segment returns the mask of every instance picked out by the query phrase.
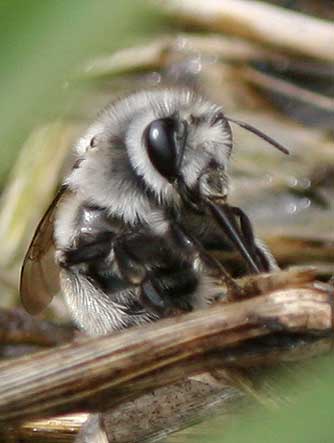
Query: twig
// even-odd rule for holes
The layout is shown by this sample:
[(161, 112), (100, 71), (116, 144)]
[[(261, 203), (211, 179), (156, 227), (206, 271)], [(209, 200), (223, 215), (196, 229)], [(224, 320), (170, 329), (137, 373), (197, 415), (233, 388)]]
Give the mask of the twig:
[(173, 318), (140, 328), (134, 328), (111, 337), (92, 338), (44, 352), (14, 360), (0, 365), (0, 422), (6, 425), (20, 421), (71, 412), (88, 411), (98, 411), (110, 408), (138, 397), (159, 387), (177, 382), (185, 377), (210, 369), (224, 366), (226, 362), (225, 350), (241, 345), (246, 340), (267, 335), (279, 330), (292, 333), (327, 333), (332, 330), (332, 296), (320, 288), (302, 287), (274, 291), (270, 293), (237, 303), (226, 305), (219, 303), (209, 309)]
[[(127, 402), (112, 410), (103, 414), (102, 421), (107, 434), (111, 435), (110, 441), (119, 443), (156, 441), (170, 433), (181, 430), (194, 422), (198, 422), (214, 414), (229, 414), (241, 407), (240, 399), (246, 400), (240, 390), (245, 391), (245, 385), (240, 386), (235, 377), (233, 381), (235, 386), (231, 386), (232, 380), (226, 379), (218, 383), (209, 383), (210, 380), (199, 380), (189, 379), (185, 382), (157, 389), (131, 402)], [(291, 338), (289, 342), (285, 340), (277, 340), (277, 346), (263, 344), (262, 349), (258, 342), (252, 346), (247, 345), (236, 349), (227, 350), (225, 355), (227, 366), (234, 368), (235, 361), (245, 368), (277, 365), (277, 363), (299, 361), (330, 351), (333, 344), (331, 338), (304, 340), (306, 339), (295, 340)], [(21, 443), (72, 443), (84, 422), (88, 418), (87, 414), (75, 414), (70, 416), (66, 416), (49, 419), (34, 420), (26, 423), (16, 428), (15, 437)], [(89, 421), (82, 431), (82, 435), (90, 426)], [(260, 396), (255, 392), (257, 401)], [(251, 388), (251, 397), (255, 391)], [(267, 404), (271, 399), (264, 399)], [(236, 374), (234, 369), (230, 374)], [(92, 416), (93, 422), (97, 418)]]
[[(293, 266), (307, 266), (314, 269), (317, 278), (334, 275), (334, 246), (331, 241), (319, 238), (309, 238), (301, 236), (299, 238), (291, 236), (286, 236), (271, 234), (263, 235), (265, 242), (273, 253), (277, 261), (282, 267)], [(216, 258), (229, 264), (235, 268), (242, 265), (240, 258), (235, 252), (220, 251), (213, 251)]]
[(242, 71), (242, 76), (251, 83), (263, 89), (278, 93), (290, 98), (294, 98), (306, 104), (312, 105), (329, 112), (334, 112), (334, 99), (325, 96), (295, 85), (294, 84), (265, 73), (263, 73), (251, 68), (247, 68)]
[(258, 44), (238, 38), (224, 35), (213, 34), (179, 33), (175, 36), (167, 35), (148, 41), (143, 44), (119, 50), (112, 54), (93, 58), (81, 66), (77, 75), (81, 78), (100, 78), (104, 76), (110, 77), (142, 71), (148, 71), (165, 69), (185, 58), (199, 55), (210, 60), (216, 60), (223, 63), (243, 64), (253, 61), (264, 61), (280, 68), (284, 66), (288, 71), (295, 73), (309, 74), (330, 81), (334, 71), (330, 63), (317, 60), (303, 60), (290, 57), (286, 54), (275, 52)]
[(145, 44), (120, 50), (108, 56), (103, 56), (95, 58), (81, 67), (78, 75), (82, 78), (90, 77), (113, 76), (128, 73), (146, 70), (157, 70), (168, 67), (176, 61), (178, 57), (186, 55), (198, 55), (199, 52), (204, 56), (218, 58), (223, 61), (232, 62), (246, 62), (252, 60), (276, 60), (275, 56), (268, 51), (255, 44), (237, 38), (217, 35), (200, 35), (179, 33), (175, 37), (166, 35), (145, 43)]
[(332, 242), (328, 240), (327, 241), (320, 238), (295, 238), (291, 236), (270, 236), (268, 235), (265, 240), (279, 262), (286, 265), (316, 262), (334, 263), (334, 246)]
[(49, 347), (65, 343), (73, 339), (74, 329), (70, 327), (60, 326), (48, 321), (36, 319), (31, 316), (21, 309), (15, 309), (9, 310), (0, 308), (0, 345), (35, 345), (45, 347)]
[(162, 5), (167, 11), (178, 19), (191, 24), (199, 25), (211, 30), (237, 35), (272, 46), (318, 59), (334, 61), (333, 43), (334, 35), (334, 26), (329, 22), (258, 1), (236, 0), (225, 1), (211, 0), (204, 1), (200, 0), (155, 0), (158, 4)]
[(13, 432), (15, 440), (21, 443), (69, 443), (73, 442), (75, 437), (79, 432), (82, 426), (88, 418), (88, 414), (72, 414), (74, 415), (56, 417), (51, 419), (43, 420), (35, 420), (25, 424), (19, 428), (17, 427)]

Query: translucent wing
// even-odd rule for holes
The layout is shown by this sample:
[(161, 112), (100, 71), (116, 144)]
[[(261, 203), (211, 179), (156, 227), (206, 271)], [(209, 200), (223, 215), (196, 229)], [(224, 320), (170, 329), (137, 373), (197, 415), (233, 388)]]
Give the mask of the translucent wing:
[(58, 192), (55, 198), (45, 213), (36, 230), (31, 243), (25, 257), (21, 271), (20, 286), (20, 293), (22, 302), (26, 310), (31, 314), (37, 314), (47, 307), (53, 297), (59, 290), (59, 269), (54, 260), (55, 247), (53, 237), (55, 212), (61, 200), (66, 194), (66, 186), (63, 186)]

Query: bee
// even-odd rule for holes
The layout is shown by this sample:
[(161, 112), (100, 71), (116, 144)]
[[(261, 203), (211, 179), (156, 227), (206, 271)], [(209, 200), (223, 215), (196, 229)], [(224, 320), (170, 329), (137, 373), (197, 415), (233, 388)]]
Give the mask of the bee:
[(266, 272), (276, 268), (277, 264), (269, 251), (254, 235), (251, 223), (244, 212), (228, 203), (229, 183), (228, 169), (233, 145), (231, 123), (235, 123), (261, 137), (283, 152), (288, 153), (286, 148), (254, 127), (226, 116), (222, 107), (210, 102), (191, 90), (162, 89), (138, 92), (116, 101), (107, 107), (76, 144), (77, 161), (38, 226), (23, 263), (20, 288), (23, 305), (32, 314), (39, 313), (49, 304), (55, 294), (61, 289), (75, 323), (89, 335), (99, 335), (163, 318), (177, 312), (184, 312), (208, 305), (211, 299), (221, 292), (221, 280), (225, 282), (227, 292), (233, 289), (233, 281), (223, 267), (210, 253), (210, 245), (233, 248), (240, 253), (252, 273)]

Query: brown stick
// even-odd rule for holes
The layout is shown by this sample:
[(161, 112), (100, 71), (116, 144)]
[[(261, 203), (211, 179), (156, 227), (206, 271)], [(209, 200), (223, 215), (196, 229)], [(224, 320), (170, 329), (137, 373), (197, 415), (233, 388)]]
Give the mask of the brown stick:
[(95, 58), (84, 65), (80, 71), (80, 76), (86, 78), (119, 75), (123, 73), (129, 73), (141, 70), (147, 70), (151, 71), (157, 69), (165, 68), (176, 61), (182, 55), (196, 54), (200, 53), (205, 56), (217, 57), (223, 61), (234, 62), (244, 62), (252, 60), (276, 60), (275, 55), (269, 51), (255, 44), (237, 38), (218, 35), (201, 35), (180, 33), (175, 36), (163, 36), (142, 45), (119, 50), (108, 56), (103, 56)]
[[(293, 264), (297, 265), (301, 263), (314, 262), (319, 262), (330, 263), (333, 268), (334, 258), (334, 247), (332, 242), (319, 238), (297, 238), (290, 236), (267, 236), (265, 240), (279, 262), (289, 265)], [(301, 255), (300, 251), (304, 251)]]
[[(143, 442), (164, 437), (168, 434), (185, 428), (195, 421), (198, 422), (214, 414), (231, 413), (236, 407), (240, 410), (240, 399), (244, 397), (237, 387), (238, 383), (235, 378), (232, 387), (226, 381), (212, 383), (204, 378), (204, 380), (189, 379), (183, 382), (166, 387), (162, 387), (131, 402), (127, 402), (112, 410), (103, 414), (102, 421), (106, 432), (112, 442), (123, 443), (138, 441)], [(258, 342), (255, 347), (249, 346), (227, 350), (225, 357), (226, 364), (232, 368), (236, 361), (239, 366), (247, 368), (251, 367), (274, 366), (279, 363), (286, 362), (300, 361), (329, 351), (333, 344), (330, 338), (305, 340), (304, 338), (298, 341), (291, 338), (291, 342), (271, 347), (265, 346), (262, 349)], [(21, 443), (71, 443), (88, 417), (87, 414), (76, 414), (50, 419), (32, 420), (15, 429), (15, 438)], [(90, 423), (80, 431), (83, 436)], [(274, 400), (265, 398), (260, 400), (270, 403)], [(260, 395), (255, 393), (257, 401)], [(226, 374), (235, 375), (234, 371)], [(93, 417), (89, 421), (97, 419)]]
[(304, 287), (275, 291), (268, 295), (228, 305), (218, 304), (204, 311), (200, 311), (159, 322), (139, 329), (135, 328), (113, 336), (85, 339), (79, 342), (5, 363), (0, 366), (0, 422), (6, 426), (10, 423), (64, 413), (83, 411), (97, 411), (110, 408), (137, 397), (158, 387), (177, 382), (185, 377), (205, 370), (224, 366), (224, 351), (251, 338), (263, 337), (277, 330), (302, 333), (326, 333), (332, 330), (332, 297), (322, 290)]
[(35, 420), (27, 423), (18, 428), (12, 430), (16, 442), (25, 443), (71, 443), (79, 432), (82, 426), (88, 418), (88, 414), (74, 414), (69, 416), (61, 416), (45, 420)]
[(21, 309), (0, 309), (0, 345), (33, 345), (47, 347), (58, 345), (69, 341), (73, 339), (74, 329), (70, 327), (60, 326), (48, 321), (36, 319), (32, 317), (27, 313)]
[(289, 82), (258, 71), (252, 68), (243, 69), (242, 75), (246, 80), (260, 88), (284, 95), (284, 96), (297, 99), (306, 104), (316, 106), (320, 109), (330, 112), (334, 112), (334, 100), (324, 95), (310, 91), (304, 88), (294, 85)]
[(272, 46), (319, 59), (334, 61), (334, 54), (332, 46), (334, 35), (334, 26), (329, 22), (258, 1), (236, 0), (225, 1), (213, 0), (204, 1), (200, 0), (161, 0), (157, 2), (180, 20), (215, 31), (234, 34)]

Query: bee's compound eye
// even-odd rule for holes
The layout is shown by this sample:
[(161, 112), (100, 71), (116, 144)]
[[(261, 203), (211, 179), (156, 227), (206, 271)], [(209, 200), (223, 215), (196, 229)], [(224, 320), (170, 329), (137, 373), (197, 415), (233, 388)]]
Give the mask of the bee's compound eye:
[(158, 172), (169, 181), (173, 181), (178, 175), (179, 156), (178, 141), (178, 127), (177, 122), (172, 118), (168, 117), (155, 120), (147, 126), (144, 132), (144, 141), (150, 161)]
[(98, 141), (97, 136), (93, 136), (90, 141), (90, 148), (96, 148), (98, 144)]

